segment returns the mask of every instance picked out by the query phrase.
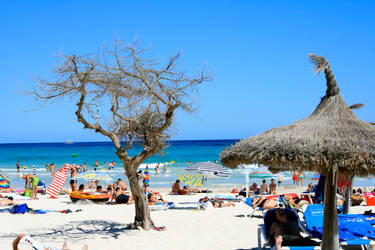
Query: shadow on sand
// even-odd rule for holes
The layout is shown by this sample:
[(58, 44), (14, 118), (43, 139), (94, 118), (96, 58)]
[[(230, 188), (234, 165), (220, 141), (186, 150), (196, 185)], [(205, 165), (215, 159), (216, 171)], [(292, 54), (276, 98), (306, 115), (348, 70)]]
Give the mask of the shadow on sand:
[[(116, 239), (122, 234), (127, 234), (132, 230), (128, 229), (128, 225), (119, 223), (101, 220), (87, 220), (83, 221), (72, 221), (68, 223), (63, 225), (59, 228), (47, 228), (36, 230), (32, 232), (24, 232), (39, 240), (47, 239), (50, 241), (55, 239), (62, 240), (62, 239), (70, 242), (76, 240), (99, 238), (107, 239), (110, 238)], [(3, 239), (13, 240), (17, 235), (13, 234), (4, 234), (0, 236), (0, 240)]]

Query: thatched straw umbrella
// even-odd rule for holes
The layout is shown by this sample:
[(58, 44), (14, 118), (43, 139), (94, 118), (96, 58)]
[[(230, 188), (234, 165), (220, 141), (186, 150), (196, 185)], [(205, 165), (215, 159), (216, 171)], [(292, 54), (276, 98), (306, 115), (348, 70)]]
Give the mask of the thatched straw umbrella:
[(322, 98), (318, 106), (311, 115), (288, 126), (284, 126), (271, 129), (259, 135), (245, 139), (226, 149), (221, 154), (221, 162), (228, 167), (236, 168), (240, 164), (246, 164), (257, 163), (267, 165), (273, 170), (281, 167), (282, 171), (287, 167), (293, 168), (298, 167), (308, 170), (317, 170), (326, 176), (324, 204), (325, 208), (324, 215), (322, 248), (334, 250), (339, 248), (337, 211), (336, 206), (337, 175), (339, 170), (343, 174), (364, 176), (375, 172), (375, 128), (368, 123), (360, 120), (354, 115), (339, 93), (339, 88), (327, 60), (323, 56), (309, 55), (318, 73), (324, 70), (327, 86), (326, 95)]

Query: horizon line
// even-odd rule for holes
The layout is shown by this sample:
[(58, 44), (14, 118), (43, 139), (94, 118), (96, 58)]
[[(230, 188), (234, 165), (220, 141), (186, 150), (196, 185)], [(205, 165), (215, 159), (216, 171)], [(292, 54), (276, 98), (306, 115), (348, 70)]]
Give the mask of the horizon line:
[[(107, 141), (80, 141), (67, 143), (66, 141), (64, 142), (59, 141), (57, 142), (0, 142), (0, 145), (9, 144), (53, 144), (66, 144), (85, 143), (101, 143), (106, 142), (110, 143), (113, 142), (109, 140)], [(170, 140), (166, 140), (171, 142), (180, 141), (229, 141), (240, 140), (242, 139), (238, 139), (234, 138), (235, 139), (184, 139)], [(138, 142), (140, 141), (136, 141), (134, 142)]]

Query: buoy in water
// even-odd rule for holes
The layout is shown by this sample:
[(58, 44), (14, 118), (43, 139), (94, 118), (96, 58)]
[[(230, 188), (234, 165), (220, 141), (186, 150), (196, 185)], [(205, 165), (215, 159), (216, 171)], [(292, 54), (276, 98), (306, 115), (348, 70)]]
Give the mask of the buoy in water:
[(171, 163), (175, 163), (175, 161), (170, 161)]
[(27, 167), (25, 166), (22, 168), (27, 169)]
[(77, 154), (72, 154), (72, 157), (77, 157)]

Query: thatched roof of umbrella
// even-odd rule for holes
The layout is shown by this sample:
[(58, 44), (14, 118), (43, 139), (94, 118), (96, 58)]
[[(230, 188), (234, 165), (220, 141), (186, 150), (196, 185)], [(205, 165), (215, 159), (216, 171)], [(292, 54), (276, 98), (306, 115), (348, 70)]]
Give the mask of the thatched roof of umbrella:
[(325, 58), (320, 56), (310, 55), (311, 60), (315, 63), (315, 68), (318, 73), (324, 71), (327, 82), (327, 89), (326, 93), (315, 110), (311, 115), (288, 126), (283, 126), (271, 129), (262, 134), (245, 139), (226, 149), (221, 154), (220, 162), (229, 167), (235, 168), (240, 164), (246, 164), (257, 163), (269, 166), (271, 170), (279, 169), (284, 170), (299, 167), (308, 170), (317, 170), (323, 173), (334, 166), (338, 166), (340, 172), (349, 172), (353, 175), (367, 175), (375, 172), (375, 128), (368, 123), (360, 120), (355, 116), (340, 94), (336, 81), (329, 65)]

